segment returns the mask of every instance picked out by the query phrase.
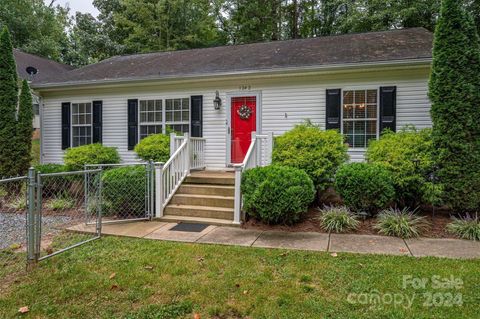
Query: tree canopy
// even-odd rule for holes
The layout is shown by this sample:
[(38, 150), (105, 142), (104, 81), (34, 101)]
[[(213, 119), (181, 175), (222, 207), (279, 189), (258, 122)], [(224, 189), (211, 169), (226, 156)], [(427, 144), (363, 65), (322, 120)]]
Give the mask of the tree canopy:
[[(96, 62), (114, 55), (195, 48), (229, 44), (235, 44), (320, 36), (356, 32), (378, 31), (410, 27), (423, 27), (434, 31), (439, 14), (441, 0), (232, 0), (94, 0), (93, 4), (100, 12), (97, 18), (88, 13), (76, 13), (72, 15), (67, 7), (62, 7), (52, 0), (46, 3), (42, 0), (2, 0), (0, 4), (0, 26), (7, 26), (11, 31), (14, 46), (30, 53), (36, 54), (76, 66), (80, 66)], [(480, 28), (480, 0), (459, 0), (462, 5), (473, 14), (476, 25)]]

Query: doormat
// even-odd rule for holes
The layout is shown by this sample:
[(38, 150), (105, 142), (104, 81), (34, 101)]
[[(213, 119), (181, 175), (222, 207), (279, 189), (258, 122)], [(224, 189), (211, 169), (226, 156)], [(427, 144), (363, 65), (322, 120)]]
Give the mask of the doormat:
[(170, 231), (174, 231), (193, 232), (201, 232), (209, 226), (210, 225), (205, 224), (193, 223), (180, 223), (175, 226), (169, 229)]

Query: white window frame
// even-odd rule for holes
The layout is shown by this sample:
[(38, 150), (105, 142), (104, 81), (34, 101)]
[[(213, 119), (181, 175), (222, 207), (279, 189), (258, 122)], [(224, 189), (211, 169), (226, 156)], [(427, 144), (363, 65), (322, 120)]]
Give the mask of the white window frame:
[[(188, 125), (190, 133), (191, 127), (191, 95), (186, 96), (182, 95), (182, 96), (153, 97), (148, 97), (138, 98), (138, 108), (137, 112), (138, 120), (138, 129), (137, 133), (139, 142), (141, 139), (141, 127), (143, 126), (162, 125), (162, 134), (166, 134), (166, 130), (167, 126), (176, 125)], [(179, 121), (181, 122), (173, 121), (167, 121), (166, 116), (166, 100), (174, 100), (176, 99), (182, 100), (187, 98), (188, 102), (188, 113), (189, 111), (188, 121)], [(155, 101), (158, 100), (162, 101), (162, 122), (141, 122), (141, 116), (140, 105), (141, 101), (149, 101), (151, 100)]]
[[(75, 147), (92, 144), (93, 142), (93, 101), (82, 101), (78, 102), (71, 102), (70, 107), (70, 130), (71, 134), (70, 139), (70, 143), (71, 147)], [(90, 114), (90, 124), (73, 124), (73, 115), (74, 117), (73, 107), (74, 103), (75, 105), (86, 104), (90, 104), (90, 113), (75, 113), (78, 114)], [(76, 127), (90, 127), (90, 143), (79, 145), (74, 145), (74, 128)]]
[[(347, 91), (371, 91), (375, 90), (377, 92), (376, 125), (376, 139), (378, 140), (380, 136), (380, 130), (379, 132), (380, 124), (380, 88), (377, 86), (365, 86), (351, 87), (341, 88), (341, 108), (340, 117), (341, 129), (340, 133), (345, 136), (348, 135), (344, 133), (344, 93)], [(349, 149), (356, 150), (366, 150), (368, 147), (357, 147), (349, 146)], [(369, 120), (367, 119), (358, 119), (358, 121), (365, 120)], [(355, 123), (355, 118), (351, 120)]]

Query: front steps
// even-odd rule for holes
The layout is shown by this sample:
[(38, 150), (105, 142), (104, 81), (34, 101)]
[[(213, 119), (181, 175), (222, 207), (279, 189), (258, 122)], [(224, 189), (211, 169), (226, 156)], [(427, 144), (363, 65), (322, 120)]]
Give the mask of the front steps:
[(234, 213), (234, 173), (226, 171), (201, 171), (199, 172), (192, 172), (185, 180), (164, 210), (164, 216), (161, 220), (179, 222), (193, 222), (220, 225), (232, 225)]

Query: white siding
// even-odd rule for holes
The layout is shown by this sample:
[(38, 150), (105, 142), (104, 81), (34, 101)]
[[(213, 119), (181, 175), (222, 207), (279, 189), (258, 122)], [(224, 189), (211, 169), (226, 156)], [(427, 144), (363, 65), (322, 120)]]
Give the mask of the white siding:
[[(238, 92), (240, 87), (248, 86), (251, 91), (260, 91), (262, 96), (261, 107), (262, 121), (261, 126), (263, 132), (273, 132), (276, 136), (290, 129), (296, 124), (308, 119), (324, 128), (325, 124), (325, 93), (327, 88), (336, 88), (349, 89), (397, 85), (397, 129), (411, 123), (419, 128), (429, 127), (431, 123), (429, 114), (430, 106), (427, 94), (428, 68), (398, 71), (382, 72), (376, 71), (308, 76), (287, 77), (272, 79), (251, 79), (245, 78), (176, 84), (157, 84), (93, 90), (48, 92), (44, 93), (42, 112), (43, 123), (42, 132), (43, 136), (42, 161), (46, 163), (62, 163), (63, 152), (61, 148), (61, 103), (103, 100), (103, 141), (104, 145), (117, 147), (124, 163), (138, 160), (133, 151), (127, 151), (127, 100), (134, 98), (157, 98), (188, 97), (192, 95), (204, 95), (203, 116), (203, 126), (204, 136), (207, 140), (206, 149), (206, 161), (209, 168), (225, 168), (226, 154), (226, 92)], [(223, 103), (221, 110), (214, 110), (213, 103), (215, 90), (219, 90)], [(356, 161), (363, 159), (363, 150), (350, 150), (351, 160)], [(248, 89), (244, 92), (248, 96)]]

